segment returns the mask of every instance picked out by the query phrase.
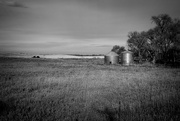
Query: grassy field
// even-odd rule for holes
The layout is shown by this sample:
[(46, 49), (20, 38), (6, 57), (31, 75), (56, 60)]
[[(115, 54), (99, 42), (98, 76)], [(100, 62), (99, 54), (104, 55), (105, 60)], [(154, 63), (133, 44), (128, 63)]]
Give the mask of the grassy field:
[(16, 121), (69, 121), (140, 121), (180, 121), (180, 106), (178, 102), (180, 99), (180, 68), (161, 67), (153, 66), (149, 64), (128, 66), (130, 67), (118, 65), (104, 65), (103, 59), (34, 59), (0, 58), (0, 120), (5, 121), (9, 120)]

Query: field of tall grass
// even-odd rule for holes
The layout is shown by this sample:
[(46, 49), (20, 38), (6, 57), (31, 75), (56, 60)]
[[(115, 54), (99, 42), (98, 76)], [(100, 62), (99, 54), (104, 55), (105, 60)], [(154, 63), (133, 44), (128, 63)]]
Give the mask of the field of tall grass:
[(158, 67), (150, 64), (126, 66), (118, 65), (104, 65), (103, 59), (36, 59), (6, 58), (0, 58), (0, 120), (3, 121), (56, 121), (180, 121), (180, 107), (179, 103), (180, 97), (180, 68), (173, 68), (160, 66)]

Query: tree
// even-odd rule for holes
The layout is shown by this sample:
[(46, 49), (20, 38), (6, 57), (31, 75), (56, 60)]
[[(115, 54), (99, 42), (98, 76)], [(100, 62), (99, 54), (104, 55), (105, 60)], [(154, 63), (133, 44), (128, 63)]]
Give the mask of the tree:
[(125, 47), (123, 46), (116, 45), (114, 46), (113, 47), (111, 51), (115, 52), (120, 55), (124, 50), (125, 52)]
[(180, 45), (180, 20), (178, 19), (172, 19), (169, 15), (165, 14), (161, 14), (157, 16), (152, 16), (152, 20), (156, 25), (155, 27), (145, 32), (130, 32), (128, 35), (128, 41), (127, 39), (128, 46), (134, 53), (135, 56), (139, 58), (140, 62), (141, 61), (144, 59), (151, 61), (154, 63), (156, 63), (156, 61), (161, 59), (162, 60), (166, 63), (171, 61), (175, 61), (178, 55), (179, 55)]
[(153, 28), (155, 29), (151, 29), (147, 31), (146, 36), (146, 37), (148, 41), (147, 47), (147, 51), (149, 56), (149, 60), (155, 64), (157, 62), (155, 61), (161, 58), (161, 56), (162, 53), (160, 47), (162, 45), (162, 41), (159, 40), (161, 40), (159, 36), (156, 35), (158, 35), (157, 28)]
[(152, 20), (156, 25), (155, 29), (154, 27), (155, 34), (152, 36), (155, 36), (154, 39), (151, 39), (152, 43), (154, 40), (154, 45), (152, 46), (156, 46), (156, 53), (162, 53), (162, 58), (165, 63), (166, 63), (174, 58), (172, 55), (174, 55), (174, 49), (176, 45), (176, 43), (178, 43), (177, 35), (178, 33), (178, 28), (180, 24), (180, 21), (178, 19), (174, 19), (174, 21), (169, 15), (165, 14), (160, 14), (160, 15), (152, 17)]
[(136, 32), (131, 32), (128, 34), (128, 38), (129, 38), (127, 41), (128, 46), (130, 49), (130, 50), (134, 52), (134, 56), (138, 58), (139, 62), (142, 62), (146, 57), (147, 59), (148, 54), (147, 56), (147, 43), (146, 32), (144, 32), (144, 31), (140, 33), (135, 31)]

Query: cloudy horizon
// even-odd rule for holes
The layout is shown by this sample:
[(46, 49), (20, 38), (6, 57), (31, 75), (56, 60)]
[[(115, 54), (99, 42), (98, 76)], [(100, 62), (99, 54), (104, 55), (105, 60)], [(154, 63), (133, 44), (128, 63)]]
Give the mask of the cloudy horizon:
[(53, 54), (104, 54), (110, 51), (114, 45), (126, 46), (127, 36), (129, 32), (134, 31), (145, 31), (155, 26), (154, 25), (151, 20), (151, 16), (154, 16), (165, 13), (170, 15), (173, 18), (180, 18), (179, 0), (157, 0), (159, 1), (151, 0), (145, 0), (76, 0), (0, 0), (0, 52), (15, 52), (30, 53)]

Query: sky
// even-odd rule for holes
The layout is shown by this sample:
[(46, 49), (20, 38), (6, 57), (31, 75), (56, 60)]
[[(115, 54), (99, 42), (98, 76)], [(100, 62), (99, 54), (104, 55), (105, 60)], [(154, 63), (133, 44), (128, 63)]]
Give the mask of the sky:
[(126, 46), (127, 36), (129, 32), (136, 31), (146, 31), (151, 28), (155, 26), (151, 19), (152, 16), (156, 16), (164, 13), (168, 14), (173, 18), (180, 18), (180, 0), (0, 0), (0, 53), (13, 52), (27, 53), (40, 54), (103, 54), (107, 53), (111, 50), (114, 45)]

